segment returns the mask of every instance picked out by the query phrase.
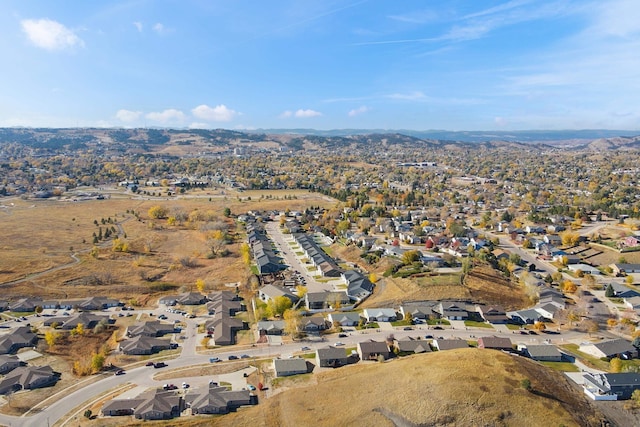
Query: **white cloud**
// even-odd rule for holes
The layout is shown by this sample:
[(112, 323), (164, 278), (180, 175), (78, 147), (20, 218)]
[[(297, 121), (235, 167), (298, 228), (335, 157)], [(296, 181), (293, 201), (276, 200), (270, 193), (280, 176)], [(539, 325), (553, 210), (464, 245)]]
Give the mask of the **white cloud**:
[(207, 105), (203, 104), (198, 106), (191, 110), (192, 114), (196, 117), (200, 119), (208, 121), (223, 122), (227, 122), (233, 120), (239, 113), (229, 108), (222, 104), (218, 105), (213, 108)]
[(37, 20), (29, 19), (21, 21), (22, 30), (27, 36), (31, 43), (38, 47), (52, 51), (84, 46), (84, 42), (72, 31), (59, 22), (48, 19), (41, 19)]
[(134, 122), (139, 119), (142, 115), (142, 112), (138, 111), (134, 111), (123, 109), (116, 111), (116, 118), (121, 121), (126, 123), (130, 123)]
[(161, 112), (153, 112), (146, 114), (146, 118), (153, 121), (165, 124), (168, 123), (182, 122), (185, 118), (185, 115), (182, 111), (174, 109), (167, 109)]
[(293, 115), (297, 118), (307, 118), (320, 116), (323, 114), (319, 112), (314, 110), (309, 109), (303, 110), (305, 109), (298, 109)]
[(139, 32), (143, 32), (143, 24), (141, 22), (137, 21), (135, 22), (133, 22), (133, 24)]
[(161, 34), (163, 34), (167, 32), (168, 31), (164, 26), (162, 23), (156, 23), (155, 25), (154, 23), (153, 29), (156, 33)]
[(348, 116), (350, 117), (354, 117), (356, 116), (367, 112), (370, 111), (370, 108), (366, 106), (361, 106), (361, 107), (354, 109), (348, 112)]
[(293, 112), (288, 110), (280, 114), (279, 118), (288, 118), (292, 116), (293, 114)]
[(424, 24), (436, 21), (439, 17), (435, 11), (431, 10), (424, 10), (420, 11), (412, 12), (406, 14), (398, 15), (392, 15), (388, 17), (391, 19), (397, 21), (413, 24)]
[(388, 98), (394, 99), (405, 100), (421, 100), (426, 98), (426, 96), (423, 92), (419, 91), (413, 91), (415, 92), (407, 93), (396, 93), (388, 95)]

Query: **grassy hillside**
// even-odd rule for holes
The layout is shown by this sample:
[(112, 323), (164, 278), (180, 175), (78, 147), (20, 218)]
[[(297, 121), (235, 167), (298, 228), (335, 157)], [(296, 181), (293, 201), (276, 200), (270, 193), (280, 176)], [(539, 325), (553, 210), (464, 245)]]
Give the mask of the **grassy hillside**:
[[(295, 377), (290, 381), (283, 381), (273, 397), (267, 399), (261, 396), (260, 405), (221, 417), (172, 421), (170, 425), (252, 426), (481, 426), (600, 426), (601, 416), (578, 389), (561, 374), (526, 359), (488, 350), (463, 349), (423, 355), (418, 355), (382, 364), (374, 363), (357, 365), (310, 376)], [(521, 386), (521, 379), (531, 380), (532, 390), (528, 391)]]

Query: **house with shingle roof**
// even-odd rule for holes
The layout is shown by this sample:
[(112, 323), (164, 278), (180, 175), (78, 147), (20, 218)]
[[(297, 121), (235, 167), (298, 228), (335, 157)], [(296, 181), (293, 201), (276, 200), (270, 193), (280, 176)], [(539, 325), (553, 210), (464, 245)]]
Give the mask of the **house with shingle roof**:
[(513, 350), (513, 345), (510, 339), (501, 337), (491, 336), (484, 337), (480, 337), (478, 340), (478, 348), (485, 349), (492, 349), (509, 351)]
[(355, 326), (359, 324), (361, 318), (359, 312), (336, 312), (328, 315), (328, 319), (334, 326), (337, 324), (341, 326)]
[(634, 358), (638, 356), (638, 352), (636, 348), (631, 345), (631, 343), (623, 339), (612, 339), (610, 340), (606, 340), (594, 343), (584, 343), (579, 346), (579, 351), (600, 358), (607, 357), (605, 358), (620, 357)]
[(334, 368), (342, 366), (347, 365), (349, 359), (344, 348), (340, 347), (329, 346), (325, 348), (320, 348), (316, 350), (316, 360), (317, 366), (324, 367), (330, 367)]
[(137, 335), (132, 338), (124, 340), (119, 343), (119, 350), (125, 354), (132, 355), (145, 355), (154, 354), (171, 348), (171, 344), (168, 340), (156, 338), (144, 335)]
[(0, 374), (4, 375), (14, 369), (22, 365), (21, 361), (18, 357), (14, 355), (2, 354), (0, 357)]
[(427, 301), (423, 302), (405, 302), (400, 306), (399, 311), (402, 315), (403, 319), (406, 319), (408, 314), (410, 315), (412, 319), (416, 319), (427, 320), (435, 317), (439, 317), (439, 315), (434, 309), (438, 302), (432, 301)]
[(250, 405), (254, 405), (258, 403), (257, 396), (251, 394), (250, 390), (229, 390), (225, 387), (210, 386), (191, 390), (185, 397), (186, 406), (191, 409), (192, 414), (225, 414), (236, 409), (241, 406)]
[(433, 346), (439, 351), (449, 350), (461, 348), (469, 348), (468, 341), (461, 339), (434, 339), (432, 342)]
[(398, 350), (401, 354), (423, 353), (432, 351), (428, 340), (417, 338), (406, 337), (408, 338), (398, 339), (395, 341), (395, 345)]
[(296, 375), (311, 372), (313, 368), (308, 366), (306, 359), (300, 358), (290, 358), (286, 359), (273, 359), (273, 367), (276, 377), (280, 377)]
[(397, 321), (397, 314), (393, 308), (371, 308), (369, 309), (364, 309), (362, 315), (368, 322), (377, 322), (379, 321), (388, 322)]
[(586, 395), (595, 400), (623, 400), (630, 399), (634, 391), (640, 389), (640, 374), (628, 372), (626, 373), (588, 373), (583, 375), (583, 389)]
[(33, 346), (37, 341), (37, 335), (31, 331), (31, 327), (23, 326), (11, 330), (7, 333), (0, 336), (0, 354), (11, 354), (17, 352), (19, 349)]
[(390, 358), (391, 353), (388, 346), (386, 342), (378, 342), (380, 341), (368, 340), (370, 341), (359, 342), (357, 345), (357, 352), (361, 360), (377, 360), (381, 356), (386, 360)]
[(152, 337), (158, 337), (175, 332), (175, 328), (174, 324), (170, 323), (165, 323), (158, 321), (150, 321), (146, 322), (137, 322), (127, 328), (125, 332), (125, 336), (130, 337), (141, 335)]
[(538, 345), (530, 345), (526, 344), (528, 345), (519, 346), (519, 349), (523, 355), (527, 356), (533, 360), (540, 361), (544, 361), (557, 362), (562, 361), (562, 354), (555, 346), (546, 344)]
[(281, 320), (268, 320), (266, 321), (258, 321), (258, 330), (261, 335), (282, 335), (284, 331), (285, 327), (285, 322)]
[(60, 376), (59, 373), (54, 372), (50, 366), (42, 366), (38, 367), (32, 366), (20, 366), (8, 373), (0, 382), (0, 394), (4, 394), (21, 390), (41, 388), (53, 385), (57, 382)]

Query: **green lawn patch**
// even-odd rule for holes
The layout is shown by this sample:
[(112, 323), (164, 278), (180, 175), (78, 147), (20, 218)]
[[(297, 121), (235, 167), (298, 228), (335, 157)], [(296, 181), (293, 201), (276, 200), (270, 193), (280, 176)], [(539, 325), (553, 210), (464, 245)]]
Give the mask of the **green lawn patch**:
[(563, 344), (559, 347), (563, 348), (573, 354), (580, 359), (584, 363), (597, 369), (605, 371), (609, 371), (609, 362), (605, 361), (593, 356), (584, 353), (579, 351), (579, 346), (576, 344)]
[(488, 328), (493, 329), (493, 326), (487, 323), (483, 322), (476, 321), (470, 320), (465, 320), (464, 322), (465, 326), (472, 327), (484, 328)]
[(579, 368), (574, 364), (569, 362), (554, 362), (542, 361), (541, 364), (554, 370), (556, 370), (562, 372), (579, 372)]
[(506, 327), (510, 330), (518, 330), (522, 327), (520, 325), (512, 324), (506, 324)]
[(409, 320), (397, 320), (399, 321), (395, 321), (391, 322), (391, 325), (394, 326), (412, 326), (412, 322)]
[(427, 322), (428, 325), (450, 325), (450, 322), (446, 319), (428, 319)]

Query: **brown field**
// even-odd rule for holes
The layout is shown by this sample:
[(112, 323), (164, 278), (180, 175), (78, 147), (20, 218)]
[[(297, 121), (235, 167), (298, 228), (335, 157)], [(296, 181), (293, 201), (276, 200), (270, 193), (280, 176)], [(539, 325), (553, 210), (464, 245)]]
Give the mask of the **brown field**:
[[(218, 417), (189, 418), (156, 423), (138, 422), (125, 423), (125, 419), (119, 419), (120, 425), (139, 426), (145, 425), (216, 426), (252, 427), (257, 426), (350, 426), (354, 425), (387, 426), (475, 426), (479, 425), (533, 427), (546, 426), (600, 426), (602, 416), (578, 389), (561, 374), (528, 360), (488, 350), (462, 349), (408, 357), (383, 364), (374, 363), (362, 364), (302, 377), (303, 381), (293, 378), (280, 382), (283, 391), (270, 398), (261, 398), (259, 405)], [(520, 381), (525, 378), (531, 380), (532, 392), (521, 387)], [(366, 394), (359, 393), (364, 383), (367, 388)], [(353, 395), (346, 397), (350, 390)]]
[[(52, 200), (4, 200), (0, 214), (0, 234), (2, 238), (0, 264), (0, 281), (4, 297), (39, 296), (46, 298), (80, 297), (99, 294), (108, 295), (126, 300), (133, 299), (144, 305), (160, 294), (193, 289), (196, 279), (204, 279), (207, 289), (218, 289), (227, 283), (244, 282), (251, 274), (238, 255), (238, 249), (244, 230), (236, 227), (232, 219), (226, 219), (237, 240), (225, 248), (231, 253), (228, 257), (208, 259), (209, 252), (203, 232), (199, 231), (200, 223), (171, 226), (164, 220), (150, 220), (147, 213), (150, 207), (158, 205), (166, 207), (171, 212), (177, 209), (187, 213), (197, 210), (224, 221), (223, 208), (229, 207), (233, 213), (243, 213), (249, 210), (276, 209), (300, 210), (313, 205), (333, 206), (334, 202), (324, 196), (303, 191), (233, 192), (222, 195), (220, 189), (190, 193), (190, 198), (182, 197), (150, 200), (134, 199), (127, 195), (117, 194), (110, 199), (76, 202)], [(113, 253), (111, 240), (99, 243), (99, 255), (96, 259), (88, 254), (93, 244), (93, 232), (98, 233), (100, 225), (103, 230), (111, 226), (122, 232), (121, 236), (129, 245), (129, 253)], [(195, 261), (193, 266), (184, 267), (179, 260), (190, 257)], [(101, 220), (110, 218), (114, 224), (101, 225)], [(166, 291), (159, 290), (157, 285), (167, 285)], [(133, 214), (133, 210), (140, 215), (138, 220)], [(285, 196), (297, 198), (285, 201)], [(75, 253), (78, 261), (71, 257)]]

